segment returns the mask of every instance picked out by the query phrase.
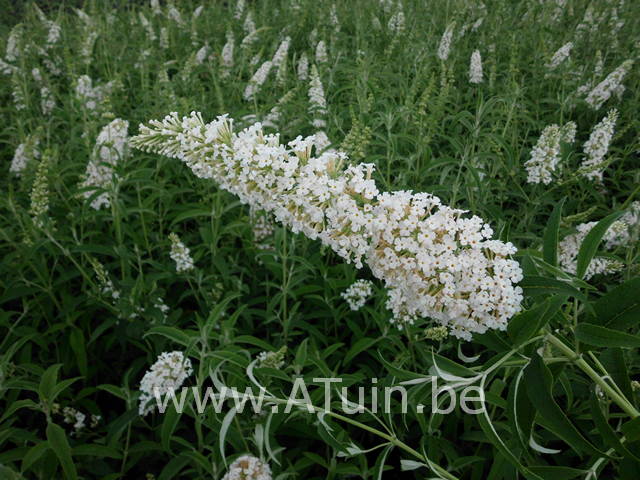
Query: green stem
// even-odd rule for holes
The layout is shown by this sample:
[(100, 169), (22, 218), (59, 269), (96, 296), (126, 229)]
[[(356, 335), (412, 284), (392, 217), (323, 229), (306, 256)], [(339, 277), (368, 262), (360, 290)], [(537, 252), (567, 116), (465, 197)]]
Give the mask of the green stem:
[[(390, 443), (405, 451), (425, 463), (442, 478), (449, 480), (460, 480), (440, 466), (434, 463), (425, 456), (400, 440), (396, 437), (375, 428), (343, 415), (312, 405), (305, 403), (297, 405), (304, 408), (311, 407), (316, 413), (323, 413), (336, 419), (352, 425), (369, 432), (386, 440)], [(281, 399), (272, 397), (267, 400), (275, 403), (284, 404), (288, 404), (290, 400)]]
[(623, 411), (633, 418), (640, 417), (640, 412), (625, 398), (621, 395), (610, 385), (585, 361), (581, 355), (576, 353), (570, 348), (560, 339), (551, 333), (548, 333), (545, 338), (560, 351), (564, 355), (568, 358), (594, 381)]

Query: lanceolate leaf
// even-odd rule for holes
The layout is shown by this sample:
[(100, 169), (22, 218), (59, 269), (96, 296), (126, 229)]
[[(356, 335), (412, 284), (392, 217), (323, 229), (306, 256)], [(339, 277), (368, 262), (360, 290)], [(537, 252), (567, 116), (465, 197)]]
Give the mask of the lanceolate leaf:
[(524, 380), (529, 398), (540, 416), (545, 421), (540, 423), (568, 444), (580, 455), (588, 454), (606, 456), (590, 443), (569, 419), (554, 399), (552, 393), (552, 377), (550, 372), (539, 355), (534, 354), (529, 364), (525, 369), (525, 376)]
[(595, 316), (592, 323), (618, 329), (625, 329), (632, 325), (640, 326), (640, 293), (640, 277), (636, 277), (618, 286), (600, 298), (594, 303)]
[(47, 439), (50, 447), (58, 458), (67, 479), (73, 480), (77, 478), (77, 471), (72, 459), (70, 447), (66, 437), (65, 431), (59, 426), (53, 423), (49, 423), (46, 430)]
[(595, 425), (603, 439), (609, 447), (614, 448), (617, 453), (634, 461), (640, 462), (640, 459), (628, 450), (621, 441), (618, 435), (609, 424), (601, 409), (600, 402), (595, 392), (591, 396), (590, 409)]
[(591, 261), (595, 255), (599, 245), (604, 235), (613, 222), (614, 222), (621, 216), (623, 212), (616, 212), (599, 221), (589, 232), (586, 236), (581, 245), (577, 258), (576, 276), (582, 279), (586, 272)]
[(621, 332), (604, 327), (587, 323), (580, 323), (575, 330), (575, 335), (578, 340), (587, 344), (600, 347), (640, 348), (640, 336), (633, 335)]

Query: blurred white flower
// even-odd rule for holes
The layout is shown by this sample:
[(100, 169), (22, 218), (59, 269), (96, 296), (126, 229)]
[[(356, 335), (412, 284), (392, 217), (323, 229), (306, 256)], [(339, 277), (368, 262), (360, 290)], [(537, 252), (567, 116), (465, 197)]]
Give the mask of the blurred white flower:
[(162, 396), (173, 390), (174, 391), (180, 388), (184, 382), (193, 372), (191, 360), (179, 351), (161, 353), (157, 360), (145, 374), (141, 381), (140, 386), (141, 395), (139, 399), (139, 414), (144, 416), (153, 411), (156, 405), (153, 401), (158, 396)]

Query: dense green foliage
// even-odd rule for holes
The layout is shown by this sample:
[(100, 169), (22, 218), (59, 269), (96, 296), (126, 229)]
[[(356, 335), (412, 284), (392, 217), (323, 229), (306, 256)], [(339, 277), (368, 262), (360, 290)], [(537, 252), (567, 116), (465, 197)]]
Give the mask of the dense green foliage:
[[(69, 4), (46, 10), (47, 19), (61, 25), (61, 40), (46, 46), (49, 27), (33, 4), (16, 10), (21, 16), (2, 20), (0, 47), (19, 29), (20, 56), (9, 62), (16, 70), (0, 77), (0, 171), (0, 391), (0, 478), (221, 478), (237, 454), (252, 454), (269, 463), (275, 478), (605, 479), (635, 480), (640, 469), (640, 423), (638, 409), (640, 290), (638, 236), (612, 249), (603, 247), (606, 230), (640, 198), (639, 126), (640, 78), (633, 66), (623, 81), (626, 90), (595, 111), (575, 92), (584, 84), (596, 85), (626, 60), (636, 60), (640, 38), (640, 5), (632, 1), (529, 1), (486, 0), (485, 4), (458, 0), (250, 1), (236, 19), (236, 3), (209, 0), (196, 18), (198, 2), (176, 1), (181, 21), (171, 18), (167, 4), (158, 15), (146, 4), (86, 2), (84, 21)], [(401, 329), (390, 323), (384, 287), (365, 269), (357, 270), (317, 243), (279, 227), (265, 241), (254, 239), (250, 210), (212, 182), (196, 178), (180, 161), (134, 150), (117, 165), (109, 208), (93, 210), (80, 185), (100, 130), (116, 117), (129, 121), (129, 135), (137, 134), (137, 124), (177, 111), (181, 115), (197, 109), (208, 121), (221, 114), (264, 117), (286, 93), (275, 129), (286, 140), (315, 133), (306, 80), (299, 80), (296, 67), (303, 53), (314, 63), (316, 40), (327, 42), (328, 61), (317, 65), (327, 98), (326, 134), (355, 161), (374, 162), (380, 189), (431, 192), (448, 205), (467, 210), (493, 224), (496, 238), (515, 243), (525, 276), (523, 311), (512, 319), (507, 331), (476, 335), (470, 343), (451, 337), (433, 339), (433, 321), (427, 318)], [(391, 386), (406, 382), (409, 410), (401, 414), (397, 395), (391, 412), (338, 416), (323, 413), (323, 385), (309, 390), (317, 412), (261, 413), (205, 410), (138, 415), (139, 382), (161, 352), (184, 351), (195, 369), (184, 385), (205, 388), (219, 382), (242, 389), (253, 384), (247, 369), (279, 399), (287, 399), (295, 378), (342, 377), (344, 386)], [(558, 178), (548, 185), (528, 183), (524, 164), (544, 127), (572, 121), (577, 124), (576, 143), (562, 146)], [(483, 386), (487, 409), (481, 415), (431, 413), (431, 374), (442, 383)], [(620, 112), (601, 185), (578, 174), (591, 129), (614, 107)], [(260, 64), (272, 57), (285, 35), (292, 39), (281, 76), (273, 72), (251, 102), (243, 99), (245, 87)], [(558, 243), (583, 222), (602, 221), (585, 238), (577, 258), (577, 275), (558, 268)], [(358, 278), (374, 280), (374, 295), (361, 310), (352, 312), (340, 294)], [(114, 84), (93, 112), (73, 93), (82, 74), (98, 85)], [(30, 159), (20, 176), (9, 172), (15, 150), (31, 136), (38, 136), (40, 157)], [(172, 231), (190, 250), (196, 268), (180, 273), (170, 256)], [(591, 260), (600, 256), (624, 264), (617, 272), (584, 277)], [(258, 354), (285, 348), (284, 366), (252, 368)], [(482, 53), (484, 82), (469, 84), (469, 58), (476, 48)], [(230, 31), (235, 37), (234, 63), (228, 76), (222, 75), (222, 51)], [(557, 50), (569, 41), (575, 42), (569, 58), (551, 72), (546, 65)], [(441, 35), (455, 21), (450, 55), (445, 62), (437, 56)], [(247, 12), (252, 12), (258, 40), (241, 48)], [(76, 429), (63, 412), (65, 406), (86, 414), (86, 427)], [(42, 86), (52, 93), (56, 104), (48, 115), (42, 112)], [(43, 213), (32, 202), (38, 195), (49, 200)], [(140, 12), (150, 21), (154, 39), (141, 24)], [(196, 53), (207, 44), (211, 48), (201, 64)], [(392, 29), (402, 9), (405, 28)], [(580, 26), (589, 7), (593, 25)], [(332, 412), (341, 412), (337, 393)]]

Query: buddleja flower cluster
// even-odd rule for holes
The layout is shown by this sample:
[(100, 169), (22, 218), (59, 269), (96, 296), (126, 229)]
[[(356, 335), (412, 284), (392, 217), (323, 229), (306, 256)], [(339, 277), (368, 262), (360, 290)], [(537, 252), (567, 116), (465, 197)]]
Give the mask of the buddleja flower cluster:
[(603, 120), (594, 127), (587, 142), (584, 145), (584, 151), (587, 157), (582, 164), (580, 170), (581, 174), (590, 180), (602, 182), (605, 163), (605, 157), (609, 148), (618, 116), (617, 110), (612, 109)]
[[(107, 189), (111, 184), (114, 172), (114, 168), (119, 162), (125, 158), (127, 146), (129, 122), (121, 119), (115, 119), (103, 128), (97, 137), (96, 144), (92, 157), (87, 166), (85, 177), (80, 186), (87, 189), (81, 194), (87, 199), (93, 196), (96, 189)], [(110, 198), (108, 192), (104, 191), (91, 200), (91, 207), (97, 210), (105, 206), (110, 206)]]
[(475, 50), (472, 54), (470, 61), (469, 78), (470, 83), (475, 84), (482, 83), (483, 79), (483, 72), (481, 55), (479, 50)]
[(194, 269), (194, 263), (190, 253), (190, 249), (184, 245), (177, 234), (171, 233), (169, 237), (171, 244), (170, 256), (176, 264), (176, 269), (178, 273), (187, 272)]
[(173, 390), (180, 388), (184, 382), (193, 372), (192, 364), (189, 358), (185, 358), (184, 354), (179, 351), (161, 353), (157, 360), (145, 374), (140, 383), (140, 390), (142, 393), (139, 399), (139, 414), (144, 416), (153, 411), (156, 403), (152, 401), (157, 395), (162, 396)]
[[(624, 248), (636, 244), (640, 238), (640, 201), (636, 201), (631, 204), (623, 215), (608, 228), (603, 237), (604, 247), (609, 250), (620, 247)], [(593, 221), (576, 226), (576, 232), (566, 236), (559, 244), (559, 253), (558, 258), (560, 266), (569, 273), (575, 274), (577, 270), (577, 257), (581, 246), (586, 236), (598, 222)], [(585, 274), (585, 279), (589, 279), (595, 275), (602, 274), (614, 273), (622, 269), (623, 263), (610, 258), (600, 257), (594, 257), (591, 262)]]
[(573, 42), (568, 42), (558, 49), (554, 54), (546, 66), (550, 70), (554, 70), (568, 58), (573, 47)]
[(18, 176), (21, 176), (23, 172), (34, 159), (40, 158), (40, 152), (38, 148), (39, 146), (40, 140), (39, 136), (34, 134), (27, 137), (26, 141), (17, 146), (10, 167), (10, 172)]
[(383, 280), (389, 290), (388, 308), (393, 311), (393, 320), (401, 325), (421, 317), (429, 317), (446, 326), (458, 337), (469, 339), (474, 332), (481, 333), (493, 328), (504, 329), (509, 318), (520, 310), (522, 291), (515, 284), (523, 278), (519, 265), (508, 257), (517, 251), (512, 244), (491, 239), (492, 229), (479, 216), (465, 217), (465, 211), (448, 207), (432, 194), (407, 191), (380, 192), (372, 178), (374, 164), (349, 165), (346, 153), (329, 150), (317, 156), (312, 155), (313, 137), (297, 137), (286, 145), (281, 143), (278, 134), (265, 134), (258, 123), (234, 134), (231, 119), (224, 115), (206, 124), (198, 112), (181, 119), (176, 113), (140, 126), (140, 135), (132, 139), (132, 145), (142, 150), (160, 153), (184, 161), (198, 177), (214, 180), (224, 189), (237, 195), (242, 202), (271, 213), (284, 225), (313, 239), (318, 239), (348, 262), (352, 262), (360, 269), (365, 261), (376, 277)]
[(362, 308), (373, 292), (373, 282), (362, 279), (355, 282), (340, 295), (347, 303), (352, 311), (357, 311)]
[(614, 93), (620, 94), (620, 89), (624, 90), (624, 85), (622, 85), (622, 81), (633, 65), (633, 60), (627, 60), (615, 70), (612, 72), (589, 93), (585, 99), (588, 104), (595, 110), (599, 109), (611, 96)]
[(229, 467), (229, 471), (225, 475), (222, 480), (272, 480), (272, 474), (269, 465), (256, 457), (249, 455), (243, 455), (235, 460)]
[(555, 124), (547, 126), (542, 132), (540, 137), (531, 152), (530, 159), (524, 164), (528, 174), (527, 182), (532, 183), (540, 183), (549, 184), (552, 180), (552, 174), (556, 170), (560, 157), (560, 148), (561, 142), (569, 143), (573, 143), (575, 139), (576, 129), (576, 124), (573, 122), (569, 122), (561, 127)]

